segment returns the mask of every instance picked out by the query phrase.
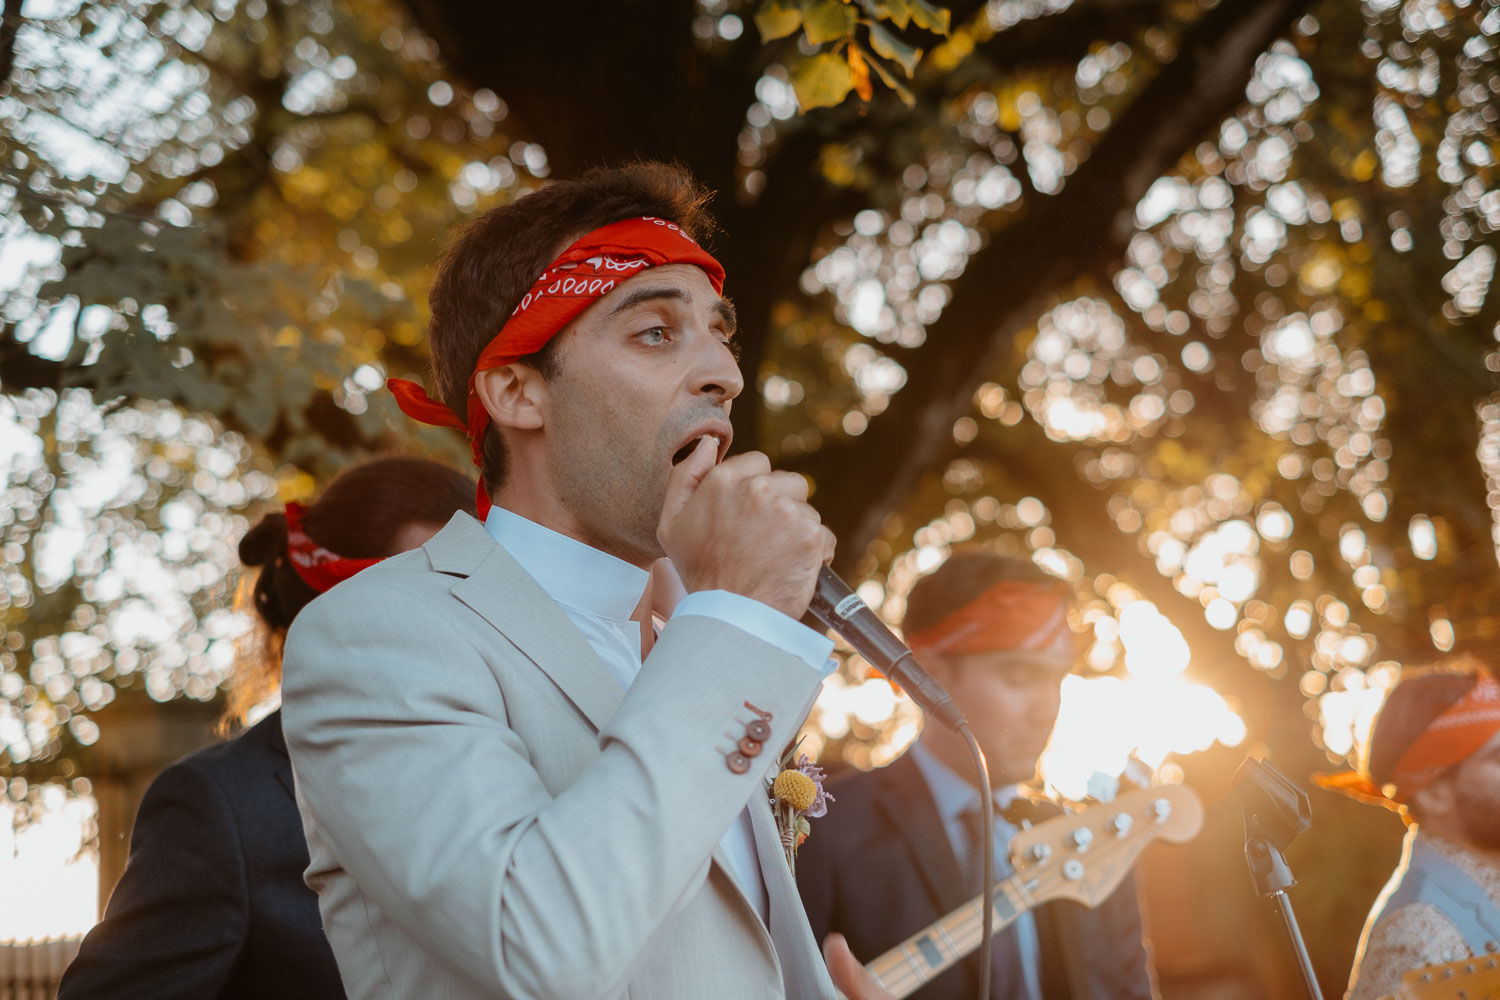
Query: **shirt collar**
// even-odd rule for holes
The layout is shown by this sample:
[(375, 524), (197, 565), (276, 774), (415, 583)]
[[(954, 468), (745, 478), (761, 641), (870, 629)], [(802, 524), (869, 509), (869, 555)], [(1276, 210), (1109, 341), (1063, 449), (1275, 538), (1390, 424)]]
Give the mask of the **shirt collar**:
[[(979, 802), (978, 789), (965, 778), (956, 773), (940, 760), (919, 739), (913, 742), (908, 752), (929, 787), (941, 818), (946, 823), (956, 821), (964, 812), (977, 809)], [(997, 812), (1002, 810), (1018, 797), (1019, 793), (1015, 784), (993, 790)]]
[(628, 620), (639, 603), (649, 577), (646, 571), (579, 541), (552, 530), (497, 505), (491, 508), (485, 522), (486, 530), (556, 602), (603, 618), (623, 622)]

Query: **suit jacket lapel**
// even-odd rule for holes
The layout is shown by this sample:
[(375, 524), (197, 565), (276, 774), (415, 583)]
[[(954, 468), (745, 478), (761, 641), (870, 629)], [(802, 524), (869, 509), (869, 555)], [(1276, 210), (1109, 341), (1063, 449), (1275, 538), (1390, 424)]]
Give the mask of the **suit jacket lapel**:
[[(601, 729), (623, 701), (623, 692), (600, 658), (558, 605), (476, 520), (460, 513), (423, 547), (435, 571), (459, 577), (450, 593), (483, 618), (543, 671), (596, 728)], [(812, 939), (797, 901), (795, 915), (777, 916), (786, 906), (786, 892), (796, 898), (773, 825), (770, 834), (779, 871), (769, 865), (761, 844), (764, 838), (756, 832), (757, 851), (771, 904), (773, 925), (800, 926), (804, 938)], [(761, 928), (762, 938), (782, 963), (787, 983), (816, 981), (799, 967), (792, 979), (786, 970), (787, 961), (808, 964), (807, 948), (784, 946), (768, 933), (757, 912), (731, 873), (728, 860), (720, 845), (711, 856), (747, 910), (747, 918)], [(767, 871), (779, 873), (780, 880), (774, 892)], [(765, 823), (770, 823), (769, 810), (763, 809)], [(752, 806), (752, 827), (757, 812)]]
[(794, 879), (787, 864), (776, 825), (769, 808), (757, 795), (750, 801), (749, 810), (759, 866), (769, 901), (769, 932), (782, 968), (783, 980), (789, 997), (827, 995), (831, 986), (826, 989), (827, 973), (822, 961), (819, 943), (814, 940)]
[(451, 588), (453, 595), (494, 627), (545, 673), (597, 730), (614, 714), (624, 696), (618, 683), (566, 614), (529, 574), (471, 517), (460, 514), (424, 546), (435, 570), (460, 577)]
[(973, 897), (967, 888), (949, 839), (927, 785), (913, 761), (904, 755), (884, 769), (882, 785), (876, 796), (875, 807), (888, 825), (903, 842), (928, 895), (940, 915), (947, 914)]

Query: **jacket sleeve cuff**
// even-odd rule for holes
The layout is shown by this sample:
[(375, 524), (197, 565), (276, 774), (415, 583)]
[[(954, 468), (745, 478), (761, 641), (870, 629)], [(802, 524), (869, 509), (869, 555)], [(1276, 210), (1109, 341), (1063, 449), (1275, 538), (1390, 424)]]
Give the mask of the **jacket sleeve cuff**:
[(821, 676), (827, 676), (836, 665), (829, 657), (834, 645), (832, 640), (760, 601), (724, 590), (693, 592), (676, 605), (672, 617), (695, 615), (716, 619), (755, 636), (804, 662)]

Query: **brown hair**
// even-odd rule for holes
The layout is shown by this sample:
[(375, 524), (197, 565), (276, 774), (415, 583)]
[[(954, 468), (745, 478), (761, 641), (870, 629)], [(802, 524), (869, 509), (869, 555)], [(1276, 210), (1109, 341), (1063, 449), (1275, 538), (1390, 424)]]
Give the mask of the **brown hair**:
[[(1059, 579), (1029, 561), (976, 549), (955, 552), (933, 572), (917, 581), (909, 594), (901, 629), (907, 634), (923, 631), (937, 625), (952, 612), (968, 604), (990, 588), (1003, 581), (1058, 583)], [(1073, 603), (1069, 588), (1069, 604)]]
[[(439, 260), (429, 294), (430, 313), (429, 347), (438, 396), (466, 423), (469, 380), (478, 357), (546, 266), (573, 240), (604, 225), (638, 216), (652, 216), (674, 222), (701, 244), (713, 234), (714, 223), (705, 206), (712, 196), (685, 168), (668, 163), (645, 161), (614, 168), (594, 168), (575, 180), (560, 181), (490, 211), (463, 228)], [(484, 433), (481, 472), (491, 490), (503, 481), (505, 449), (499, 434), (492, 425)], [(524, 360), (547, 376), (552, 375), (550, 346)]]
[[(303, 529), (317, 544), (343, 557), (358, 559), (395, 555), (394, 538), (411, 524), (443, 525), (458, 510), (475, 513), (475, 484), (470, 477), (438, 462), (408, 457), (384, 457), (350, 468), (332, 479), (304, 516)], [(259, 620), (254, 649), (241, 656), (229, 688), (224, 722), (244, 721), (247, 711), (270, 696), (279, 684), (282, 648), (287, 630), (301, 609), (319, 594), (296, 573), (287, 555), (287, 523), (283, 512), (266, 513), (242, 538), (237, 551), (244, 567), (259, 569), (250, 588), (250, 601)]]
[(1474, 687), (1483, 668), (1478, 662), (1469, 658), (1459, 658), (1440, 665), (1406, 671), (1387, 697), (1375, 720), (1368, 746), (1364, 768), (1374, 786), (1382, 787), (1392, 780), (1397, 764), (1410, 746), (1436, 719)]

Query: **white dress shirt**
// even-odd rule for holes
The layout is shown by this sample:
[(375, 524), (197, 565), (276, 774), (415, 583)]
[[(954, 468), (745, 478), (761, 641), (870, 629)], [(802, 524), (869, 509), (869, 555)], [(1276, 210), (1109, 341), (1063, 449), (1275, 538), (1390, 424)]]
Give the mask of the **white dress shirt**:
[[(944, 764), (918, 739), (908, 751), (931, 791), (939, 814), (961, 867), (966, 864), (969, 850), (969, 837), (962, 819), (963, 813), (978, 809), (980, 796), (974, 785)], [(1020, 914), (1013, 923), (1025, 982), (1025, 994), (1033, 1000), (1040, 1000), (1040, 950), (1038, 933), (1033, 915), (1028, 911)], [(1009, 844), (1019, 829), (999, 815), (1019, 794), (1015, 784), (995, 790), (996, 810), (994, 830), (995, 871), (999, 879), (1012, 871), (1009, 859)]]
[[(615, 557), (495, 505), (484, 523), (489, 533), (557, 603), (583, 635), (624, 690), (628, 689), (641, 669), (641, 624), (631, 619), (645, 589), (649, 573)], [(672, 610), (672, 616), (688, 614), (715, 618), (749, 633), (801, 659), (821, 674), (828, 674), (833, 641), (771, 607), (747, 597), (725, 591), (702, 591), (689, 594)], [(720, 841), (733, 876), (764, 921), (768, 916), (769, 904), (759, 866), (747, 805)]]

